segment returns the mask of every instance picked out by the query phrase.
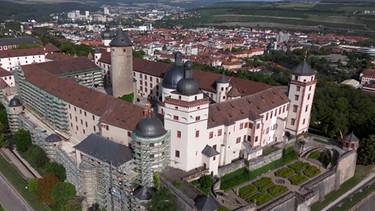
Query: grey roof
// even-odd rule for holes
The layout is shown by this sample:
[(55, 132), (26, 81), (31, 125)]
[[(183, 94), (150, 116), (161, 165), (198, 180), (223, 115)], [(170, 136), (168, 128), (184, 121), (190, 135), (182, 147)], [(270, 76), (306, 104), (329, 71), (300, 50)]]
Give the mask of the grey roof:
[(106, 30), (101, 33), (101, 37), (104, 39), (112, 39), (114, 36), (114, 32), (110, 30), (109, 25), (106, 25)]
[(61, 137), (54, 133), (54, 134), (49, 135), (45, 140), (46, 142), (50, 142), (50, 143), (54, 142), (58, 142), (62, 140)]
[(221, 75), (219, 79), (218, 78), (217, 83), (229, 83), (229, 82), (225, 76), (223, 75)]
[(116, 34), (112, 40), (109, 44), (111, 46), (119, 47), (132, 46), (132, 43), (129, 38), (127, 34), (120, 28), (119, 28), (116, 33)]
[(13, 97), (10, 101), (8, 106), (11, 107), (17, 107), (22, 105), (19, 99), (17, 98), (19, 97), (14, 96), (16, 97)]
[(202, 196), (195, 199), (195, 207), (200, 211), (213, 211), (218, 209), (219, 208), (219, 204), (215, 199), (210, 196)]
[(355, 136), (353, 132), (349, 134), (344, 137), (344, 140), (352, 142), (359, 142), (359, 138)]
[(17, 45), (22, 43), (31, 44), (42, 44), (42, 42), (41, 41), (36, 39), (32, 37), (19, 37), (17, 38), (1, 38), (0, 41), (0, 46), (9, 45)]
[(296, 75), (305, 76), (315, 75), (315, 73), (312, 69), (310, 65), (306, 62), (306, 60), (303, 61), (303, 62), (298, 65), (292, 70), (292, 74)]
[(148, 116), (138, 122), (134, 131), (132, 132), (137, 136), (143, 137), (146, 138), (153, 138), (162, 136), (166, 134), (167, 132), (164, 128), (162, 123), (156, 116), (152, 115), (153, 116)]
[(221, 154), (215, 150), (215, 149), (208, 145), (207, 144), (203, 150), (202, 149), (202, 154), (206, 155), (208, 157), (212, 157), (216, 155)]
[(162, 84), (164, 88), (175, 89), (177, 88), (177, 84), (184, 76), (184, 72), (182, 62), (182, 55), (180, 52), (176, 52), (175, 57), (175, 64), (174, 64), (168, 68), (163, 77), (163, 84)]
[(177, 84), (177, 90), (180, 94), (187, 95), (193, 95), (198, 93), (199, 91), (199, 86), (197, 80), (193, 78), (192, 68), (192, 64), (190, 61), (186, 61), (184, 65), (184, 78), (180, 80)]
[(129, 147), (112, 141), (105, 138), (97, 134), (91, 134), (82, 141), (82, 142), (75, 146), (74, 148), (84, 153), (94, 157), (107, 163), (111, 163), (116, 166), (122, 165), (133, 158), (132, 151)]
[(137, 199), (142, 200), (147, 200), (151, 199), (151, 192), (150, 188), (149, 188), (146, 186), (142, 186), (138, 188), (134, 191), (134, 195)]

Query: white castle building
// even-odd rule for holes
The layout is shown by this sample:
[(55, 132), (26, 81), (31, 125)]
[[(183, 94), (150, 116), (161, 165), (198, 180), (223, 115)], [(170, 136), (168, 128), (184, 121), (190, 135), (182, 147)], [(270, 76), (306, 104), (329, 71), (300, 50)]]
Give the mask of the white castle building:
[[(19, 128), (32, 129), (36, 142), (43, 146), (51, 146), (52, 141), (45, 135), (37, 134), (37, 126), (31, 123), (22, 108), (44, 121), (47, 132), (57, 133), (65, 141), (55, 145), (57, 149), (53, 157), (67, 167), (67, 178), (78, 188), (78, 193), (85, 196), (88, 204), (97, 202), (102, 207), (134, 208), (137, 194), (129, 195), (134, 184), (146, 187), (151, 185), (151, 171), (162, 171), (167, 165), (184, 171), (188, 171), (202, 167), (208, 170), (210, 174), (217, 175), (219, 168), (239, 159), (252, 159), (262, 155), (263, 148), (272, 144), (286, 141), (289, 135), (295, 136), (307, 132), (309, 123), (316, 82), (315, 74), (305, 61), (292, 70), (287, 95), (285, 87), (276, 87), (256, 82), (193, 69), (190, 61), (183, 62), (182, 53), (176, 52), (174, 65), (153, 62), (137, 58), (132, 58), (132, 45), (129, 38), (122, 30), (118, 30), (115, 36), (108, 43), (111, 33), (105, 34), (109, 48), (95, 53), (95, 63), (102, 68), (103, 78), (110, 85), (115, 96), (111, 96), (95, 90), (99, 86), (91, 86), (97, 79), (97, 69), (83, 62), (82, 58), (48, 62), (48, 65), (36, 64), (17, 66), (15, 74), (16, 84), (19, 100), (13, 99), (9, 105), (9, 115), (12, 131)], [(117, 97), (134, 93), (135, 101), (147, 99), (153, 102), (153, 110), (158, 115), (148, 115), (151, 111), (119, 99)], [(69, 71), (68, 75), (55, 71), (54, 65), (59, 65), (59, 69)], [(142, 193), (138, 199), (144, 200)]]

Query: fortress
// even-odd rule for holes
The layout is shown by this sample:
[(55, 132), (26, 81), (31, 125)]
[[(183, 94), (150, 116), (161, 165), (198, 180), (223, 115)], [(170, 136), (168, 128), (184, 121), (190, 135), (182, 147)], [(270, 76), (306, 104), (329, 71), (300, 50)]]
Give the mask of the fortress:
[[(6, 104), (11, 130), (15, 131), (22, 128), (30, 131), (34, 142), (46, 150), (49, 157), (64, 165), (67, 171), (67, 180), (76, 186), (78, 194), (83, 196), (88, 207), (96, 203), (103, 208), (114, 210), (136, 210), (143, 209), (143, 203), (150, 199), (149, 189), (152, 185), (152, 173), (162, 171), (169, 166), (186, 172), (197, 169), (203, 169), (213, 176), (218, 175), (220, 168), (240, 159), (248, 160), (251, 167), (253, 159), (262, 155), (264, 147), (277, 143), (285, 143), (288, 138), (303, 134), (308, 130), (316, 83), (315, 73), (305, 61), (291, 71), (289, 87), (276, 87), (256, 82), (192, 69), (191, 61), (184, 61), (181, 53), (177, 52), (173, 66), (132, 57), (132, 44), (128, 36), (122, 30), (118, 30), (115, 35), (109, 34), (103, 37), (103, 42), (110, 45), (95, 52), (95, 64), (84, 58), (73, 58), (64, 60), (18, 66), (14, 72), (16, 88), (16, 95), (3, 95), (3, 103)], [(133, 102), (151, 100), (152, 107), (127, 102), (117, 97), (134, 96)], [(111, 87), (112, 96), (96, 90), (104, 85)]]

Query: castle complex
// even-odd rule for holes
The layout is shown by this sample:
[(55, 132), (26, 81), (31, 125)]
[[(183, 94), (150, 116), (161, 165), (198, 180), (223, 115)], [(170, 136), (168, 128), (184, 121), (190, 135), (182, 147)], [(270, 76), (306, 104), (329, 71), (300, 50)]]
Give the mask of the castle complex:
[[(63, 164), (67, 170), (67, 180), (77, 187), (78, 194), (84, 196), (88, 207), (97, 202), (100, 207), (115, 210), (136, 210), (142, 208), (142, 203), (150, 197), (146, 189), (152, 186), (152, 173), (161, 171), (168, 166), (185, 171), (202, 168), (212, 175), (218, 175), (218, 169), (240, 159), (252, 160), (262, 155), (264, 147), (277, 143), (283, 143), (291, 136), (305, 133), (308, 129), (316, 82), (315, 74), (305, 60), (292, 71), (289, 87), (276, 87), (256, 82), (193, 69), (191, 61), (184, 61), (182, 53), (176, 52), (173, 65), (153, 62), (132, 57), (132, 44), (128, 36), (122, 30), (118, 30), (112, 38), (110, 32), (104, 39), (109, 46), (95, 52), (95, 64), (84, 58), (77, 58), (18, 66), (14, 71), (17, 97), (8, 96), (8, 109), (11, 131), (23, 128), (30, 130), (34, 141), (45, 149), (50, 157)], [(118, 99), (125, 95), (134, 95), (134, 101), (150, 100), (153, 106), (140, 106)], [(103, 86), (111, 86), (112, 96), (96, 90)]]

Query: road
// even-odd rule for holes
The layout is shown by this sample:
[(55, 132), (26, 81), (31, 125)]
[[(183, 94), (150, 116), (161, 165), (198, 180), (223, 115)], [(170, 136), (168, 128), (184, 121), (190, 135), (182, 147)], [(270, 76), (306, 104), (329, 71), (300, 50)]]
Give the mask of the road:
[(32, 209), (24, 200), (14, 189), (3, 176), (0, 172), (0, 202), (5, 210), (8, 211), (32, 211)]
[(372, 197), (372, 198), (368, 200), (357, 209), (355, 210), (358, 211), (373, 211), (375, 207), (375, 196)]

